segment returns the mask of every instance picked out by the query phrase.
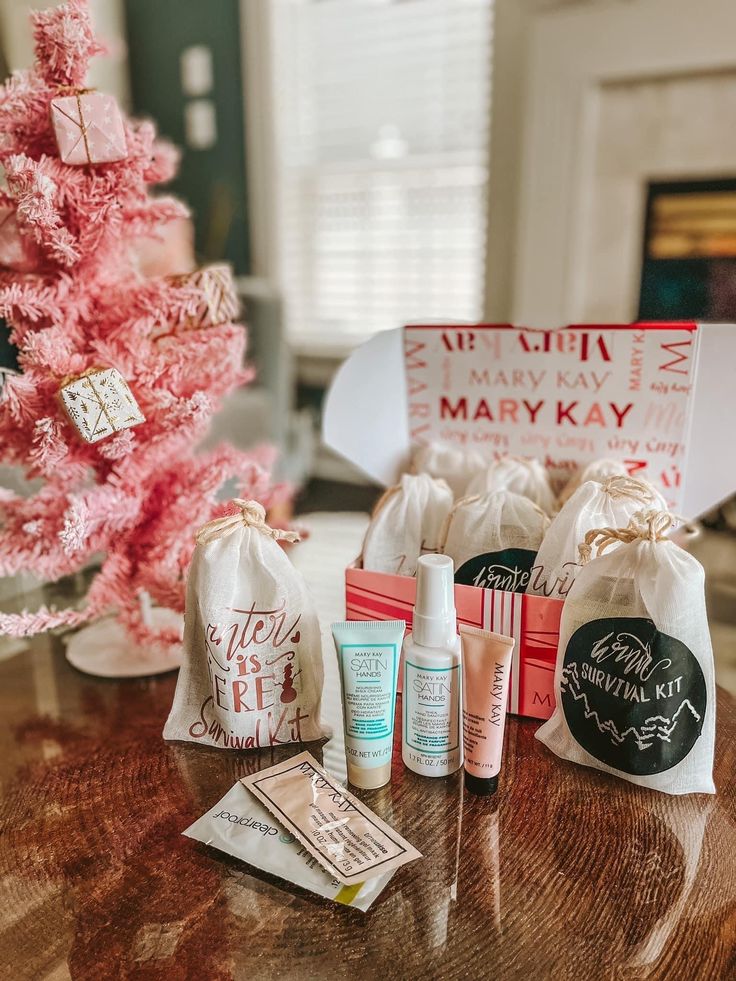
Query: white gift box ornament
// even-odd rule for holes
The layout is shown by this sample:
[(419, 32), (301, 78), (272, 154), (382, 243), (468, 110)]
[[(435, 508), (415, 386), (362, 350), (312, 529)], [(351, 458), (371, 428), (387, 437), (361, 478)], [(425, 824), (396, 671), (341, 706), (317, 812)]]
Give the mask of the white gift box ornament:
[(202, 291), (202, 299), (193, 314), (186, 318), (186, 326), (195, 327), (213, 326), (234, 320), (239, 314), (239, 304), (231, 268), (226, 263), (214, 263), (188, 274), (172, 277), (175, 285), (195, 286)]
[(220, 325), (234, 321), (239, 315), (239, 302), (231, 267), (225, 263), (213, 263), (189, 273), (166, 276), (166, 281), (174, 287), (194, 287), (200, 291), (201, 298), (194, 308), (182, 309), (179, 315), (165, 323), (160, 323), (153, 328), (151, 336), (158, 342), (169, 340), (182, 330), (192, 330)]
[(94, 443), (114, 433), (144, 423), (145, 419), (123, 376), (114, 368), (96, 368), (63, 384), (59, 392), (66, 412), (84, 440), (89, 443)]
[(127, 157), (127, 145), (122, 117), (115, 98), (108, 94), (92, 91), (80, 91), (74, 94), (55, 97), (51, 102), (51, 118), (60, 156), (63, 162), (72, 165), (96, 164), (119, 161)]

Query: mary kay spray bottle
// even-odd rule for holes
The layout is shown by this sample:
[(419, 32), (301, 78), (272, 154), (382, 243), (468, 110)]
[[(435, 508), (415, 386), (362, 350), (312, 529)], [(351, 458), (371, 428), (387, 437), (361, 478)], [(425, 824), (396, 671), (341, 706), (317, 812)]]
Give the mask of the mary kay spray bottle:
[(419, 558), (417, 570), (416, 602), (413, 615), (413, 631), (405, 636), (403, 651), (404, 672), (402, 703), (402, 757), (406, 766), (415, 773), (439, 778), (455, 772), (463, 763), (461, 712), (461, 656), (460, 639), (457, 632), (454, 598), (454, 570), (452, 558), (429, 553)]

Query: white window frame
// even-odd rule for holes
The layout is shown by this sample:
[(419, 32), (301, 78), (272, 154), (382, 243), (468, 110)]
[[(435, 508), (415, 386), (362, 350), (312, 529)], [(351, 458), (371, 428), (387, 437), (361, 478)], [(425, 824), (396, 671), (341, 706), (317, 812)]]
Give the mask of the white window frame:
[[(241, 46), (244, 68), (243, 74), (249, 219), (253, 276), (266, 282), (271, 290), (282, 292), (282, 272), (279, 261), (279, 200), (273, 177), (277, 169), (277, 146), (280, 135), (275, 128), (277, 122), (274, 93), (279, 80), (275, 77), (274, 57), (274, 9), (270, 0), (240, 0), (241, 18)], [(337, 335), (333, 337), (289, 337), (289, 345), (299, 357), (331, 361), (342, 360), (362, 338)], [(496, 82), (492, 76), (491, 92)], [(483, 293), (488, 294), (487, 281)], [(485, 266), (487, 279), (488, 259)]]

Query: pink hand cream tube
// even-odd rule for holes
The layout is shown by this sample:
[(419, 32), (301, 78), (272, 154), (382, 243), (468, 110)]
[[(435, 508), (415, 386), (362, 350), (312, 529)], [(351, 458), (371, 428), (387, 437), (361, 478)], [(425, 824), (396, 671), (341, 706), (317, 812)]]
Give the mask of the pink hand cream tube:
[(513, 638), (474, 627), (461, 625), (463, 686), (463, 730), (465, 753), (465, 785), (470, 792), (480, 795), (490, 795), (496, 792), (501, 764), (512, 655), (514, 644)]

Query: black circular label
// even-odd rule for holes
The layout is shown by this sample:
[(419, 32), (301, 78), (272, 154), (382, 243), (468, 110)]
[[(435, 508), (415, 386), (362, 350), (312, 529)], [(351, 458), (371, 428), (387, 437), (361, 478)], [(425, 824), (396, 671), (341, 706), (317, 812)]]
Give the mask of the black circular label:
[(467, 560), (455, 573), (455, 583), (506, 591), (524, 593), (529, 582), (532, 568), (536, 559), (536, 552), (527, 549), (510, 548), (480, 555)]
[(679, 763), (689, 753), (702, 731), (707, 699), (704, 674), (692, 652), (680, 641), (658, 631), (652, 619), (615, 617), (590, 621), (579, 628), (570, 638), (564, 656), (561, 684), (562, 708), (572, 735), (589, 754), (609, 766), (633, 775), (651, 775), (667, 770)]

